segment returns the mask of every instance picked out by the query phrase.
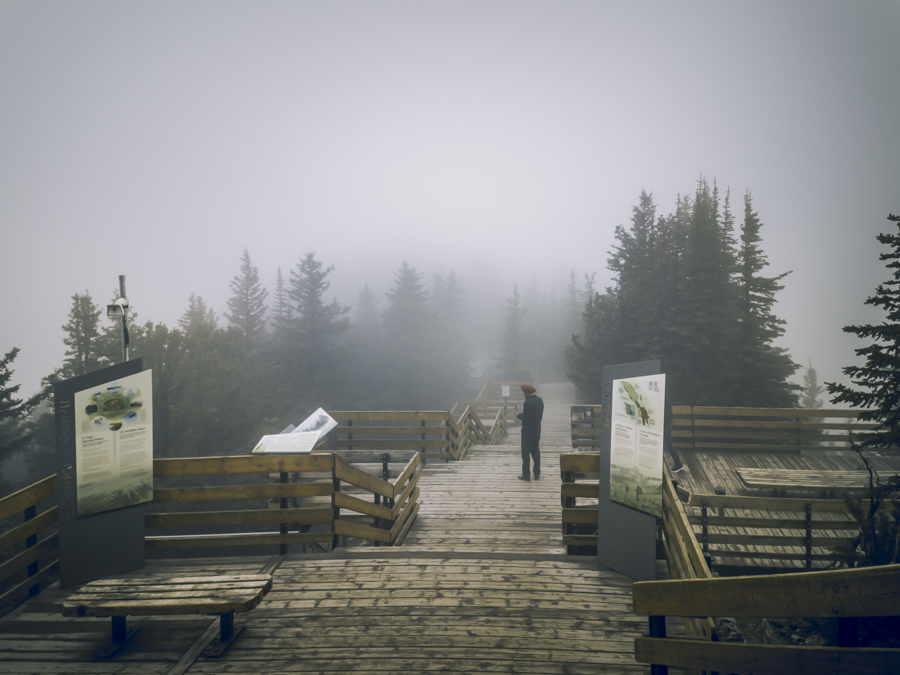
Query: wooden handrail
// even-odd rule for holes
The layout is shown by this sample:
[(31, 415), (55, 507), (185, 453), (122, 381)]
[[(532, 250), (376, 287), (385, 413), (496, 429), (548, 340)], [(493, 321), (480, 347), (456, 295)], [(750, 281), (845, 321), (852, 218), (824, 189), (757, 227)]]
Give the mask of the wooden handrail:
[(635, 582), (633, 588), (634, 613), (639, 615), (769, 617), (873, 617), (898, 615), (897, 599), (900, 595), (900, 564), (873, 567), (781, 574), (777, 575)]
[(16, 606), (29, 597), (36, 596), (42, 585), (46, 586), (58, 578), (58, 534), (53, 531), (47, 532), (58, 523), (58, 506), (51, 506), (41, 513), (37, 513), (37, 505), (57, 495), (57, 476), (54, 474), (0, 499), (0, 521), (21, 516), (22, 522), (0, 535), (0, 585), (6, 589), (0, 596), (0, 614)]
[[(636, 582), (633, 586), (633, 607), (636, 614), (650, 617), (650, 636), (635, 639), (635, 657), (637, 661), (662, 666), (674, 666), (715, 671), (784, 674), (832, 672), (841, 673), (879, 673), (900, 671), (900, 648), (859, 648), (859, 618), (897, 615), (896, 599), (900, 593), (900, 564), (876, 567), (764, 576)], [(781, 646), (706, 642), (665, 638), (665, 616), (700, 616), (711, 615), (739, 617), (797, 617), (838, 619), (838, 647)]]

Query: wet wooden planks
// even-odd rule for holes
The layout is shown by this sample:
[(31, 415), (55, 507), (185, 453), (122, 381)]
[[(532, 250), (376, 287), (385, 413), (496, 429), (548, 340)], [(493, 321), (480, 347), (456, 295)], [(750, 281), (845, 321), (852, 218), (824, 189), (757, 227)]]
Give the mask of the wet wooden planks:
[(608, 673), (647, 672), (633, 660), (633, 639), (645, 629), (645, 620), (631, 613), (631, 581), (613, 572), (598, 569), (594, 558), (520, 559), (514, 560), (441, 557), (399, 557), (400, 551), (391, 551), (391, 558), (288, 560), (277, 570), (273, 590), (247, 620), (243, 635), (220, 660), (200, 659), (188, 672), (413, 672)]
[[(0, 621), (0, 673), (20, 673), (24, 675), (42, 673), (86, 673), (134, 675), (151, 675), (169, 673), (178, 661), (217, 619), (212, 616), (155, 616), (129, 618), (129, 625), (141, 629), (111, 662), (98, 662), (94, 656), (110, 641), (110, 620), (101, 618), (64, 618), (61, 613), (63, 602), (76, 588), (61, 589), (53, 585)], [(270, 562), (270, 557), (243, 557), (148, 561), (147, 567), (124, 576), (139, 580), (180, 576), (206, 577), (227, 574), (256, 574)]]

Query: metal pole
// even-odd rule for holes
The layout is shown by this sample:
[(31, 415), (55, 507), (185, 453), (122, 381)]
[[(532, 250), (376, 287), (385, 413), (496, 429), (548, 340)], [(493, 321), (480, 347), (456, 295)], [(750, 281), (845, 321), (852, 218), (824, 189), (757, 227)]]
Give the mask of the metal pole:
[[(127, 362), (129, 359), (128, 339), (127, 326), (127, 309), (123, 309), (122, 327), (123, 362)], [(119, 275), (120, 295), (121, 299), (126, 299), (125, 275)]]

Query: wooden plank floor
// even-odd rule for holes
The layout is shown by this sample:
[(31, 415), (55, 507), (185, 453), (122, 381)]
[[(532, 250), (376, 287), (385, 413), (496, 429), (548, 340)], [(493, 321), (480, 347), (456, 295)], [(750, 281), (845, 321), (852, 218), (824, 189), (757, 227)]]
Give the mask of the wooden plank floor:
[[(500, 673), (649, 673), (649, 668), (633, 661), (633, 639), (646, 630), (646, 620), (631, 614), (631, 579), (599, 567), (594, 557), (566, 556), (561, 540), (559, 454), (568, 447), (570, 385), (542, 385), (540, 392), (546, 403), (542, 450), (543, 480), (528, 483), (515, 479), (522, 466), (516, 429), (503, 446), (473, 448), (464, 462), (428, 465), (420, 481), (422, 510), (402, 548), (346, 548), (327, 555), (294, 555), (265, 559), (199, 559), (151, 564), (142, 574), (212, 574), (274, 570), (274, 587), (256, 610), (235, 617), (246, 629), (220, 659), (202, 656), (203, 647), (216, 635), (217, 622), (209, 617), (177, 619), (158, 617), (128, 621), (143, 630), (110, 662), (97, 662), (92, 655), (108, 641), (109, 620), (63, 619), (57, 612), (66, 592), (49, 589), (0, 623), (0, 673), (319, 673), (495, 672)], [(670, 633), (684, 632), (679, 620), (669, 624)]]

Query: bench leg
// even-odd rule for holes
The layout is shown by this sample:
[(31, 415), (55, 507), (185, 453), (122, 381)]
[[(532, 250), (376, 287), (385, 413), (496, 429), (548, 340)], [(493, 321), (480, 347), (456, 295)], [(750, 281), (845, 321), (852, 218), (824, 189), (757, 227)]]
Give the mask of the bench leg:
[(139, 630), (135, 628), (127, 628), (126, 616), (111, 616), (111, 644), (96, 654), (97, 659), (107, 659), (113, 657), (123, 645), (133, 637)]
[(218, 640), (213, 640), (205, 652), (205, 655), (209, 657), (218, 657), (222, 655), (242, 631), (244, 626), (242, 626), (235, 630), (234, 623), (234, 612), (228, 612), (220, 615), (220, 635)]
[(228, 612), (220, 615), (220, 640), (223, 642), (230, 642), (234, 636), (234, 612)]

